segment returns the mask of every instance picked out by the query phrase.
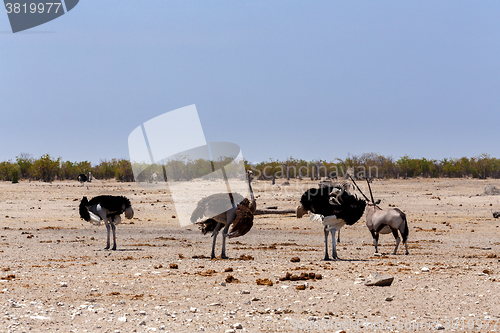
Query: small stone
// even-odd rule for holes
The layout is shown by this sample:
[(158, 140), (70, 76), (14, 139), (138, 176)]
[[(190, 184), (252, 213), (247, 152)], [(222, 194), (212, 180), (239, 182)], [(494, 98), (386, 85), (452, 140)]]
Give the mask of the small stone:
[(190, 310), (191, 313), (195, 313), (199, 310), (197, 308), (193, 307), (191, 307)]
[(300, 262), (300, 258), (298, 257), (294, 257), (289, 260), (292, 262)]
[(68, 287), (68, 286), (67, 282), (61, 282), (59, 283), (60, 287)]
[(444, 330), (445, 329), (445, 325), (444, 327), (443, 325), (438, 323), (435, 328), (437, 329), (435, 330)]
[(386, 274), (380, 274), (376, 272), (375, 273), (371, 273), (368, 277), (366, 282), (365, 283), (366, 286), (389, 286), (393, 283), (394, 277), (390, 275)]
[(226, 333), (235, 333), (235, 330), (233, 329), (229, 329), (224, 332)]
[(235, 323), (237, 324), (233, 324), (233, 328), (236, 329), (242, 329), (243, 327), (241, 323)]
[(431, 270), (429, 268), (425, 267), (424, 267), (420, 270), (423, 272), (428, 272)]
[(128, 321), (127, 320), (126, 316), (122, 316), (124, 317), (119, 317), (117, 320), (120, 322), (124, 323)]
[(140, 322), (139, 325), (142, 326), (146, 325), (146, 323), (144, 320)]
[(244, 290), (240, 292), (242, 293), (240, 294), (250, 294), (250, 291), (246, 290)]
[(385, 301), (389, 301), (389, 302), (393, 300), (393, 297), (389, 296), (390, 297), (387, 297), (386, 296)]

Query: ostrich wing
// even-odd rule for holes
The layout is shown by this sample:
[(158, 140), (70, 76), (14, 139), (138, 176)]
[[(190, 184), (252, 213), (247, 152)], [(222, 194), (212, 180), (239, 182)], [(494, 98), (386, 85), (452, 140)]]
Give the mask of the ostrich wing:
[(366, 202), (364, 200), (360, 199), (353, 195), (347, 194), (345, 191), (342, 199), (341, 211), (336, 214), (338, 218), (343, 219), (347, 225), (352, 225), (358, 221), (362, 216), (364, 212), (366, 206)]
[(97, 215), (93, 213), (93, 212), (89, 210), (88, 213), (90, 217), (89, 221), (87, 222), (91, 222), (93, 224), (98, 226), (101, 225), (101, 218)]
[(205, 217), (212, 218), (221, 214), (229, 210), (233, 207), (230, 198), (233, 197), (236, 205), (243, 200), (243, 197), (237, 193), (233, 194), (229, 193), (216, 193), (202, 199), (198, 201), (197, 207), (195, 209), (192, 213), (191, 218), (191, 222), (195, 223), (199, 220)]
[(239, 237), (244, 235), (250, 231), (253, 225), (253, 220), (254, 218), (252, 213), (248, 206), (240, 205), (236, 211), (236, 216), (234, 221), (229, 232), (229, 238)]
[(208, 219), (202, 222), (198, 222), (199, 228), (205, 236), (206, 233), (214, 231), (218, 223), (216, 220), (212, 219)]

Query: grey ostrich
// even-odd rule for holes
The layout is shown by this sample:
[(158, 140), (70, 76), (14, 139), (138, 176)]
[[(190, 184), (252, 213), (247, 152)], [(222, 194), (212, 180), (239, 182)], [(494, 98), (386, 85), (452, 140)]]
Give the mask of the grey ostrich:
[[(212, 230), (213, 243), (212, 244), (211, 259), (215, 258), (215, 250), (216, 240), (220, 230), (224, 225), (223, 233), (221, 259), (227, 259), (226, 252), (226, 237), (233, 238), (245, 235), (253, 227), (253, 220), (256, 209), (256, 203), (251, 184), (253, 171), (247, 171), (247, 177), (250, 194), (250, 200), (237, 193), (219, 193), (211, 195), (199, 201), (196, 208), (191, 215), (191, 221), (200, 225), (200, 229), (204, 235)], [(206, 220), (201, 222), (197, 221), (206, 217), (210, 217)], [(227, 210), (219, 214), (213, 212), (221, 212), (221, 208)], [(228, 195), (231, 202), (228, 206)], [(240, 204), (235, 205), (236, 201)]]

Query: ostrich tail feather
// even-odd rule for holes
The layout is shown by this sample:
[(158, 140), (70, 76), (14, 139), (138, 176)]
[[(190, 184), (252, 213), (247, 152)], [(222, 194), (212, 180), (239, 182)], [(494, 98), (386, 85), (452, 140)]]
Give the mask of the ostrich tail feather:
[(91, 218), (87, 209), (88, 202), (87, 197), (83, 197), (80, 203), (79, 208), (79, 213), (81, 218), (88, 222), (90, 222), (90, 220)]

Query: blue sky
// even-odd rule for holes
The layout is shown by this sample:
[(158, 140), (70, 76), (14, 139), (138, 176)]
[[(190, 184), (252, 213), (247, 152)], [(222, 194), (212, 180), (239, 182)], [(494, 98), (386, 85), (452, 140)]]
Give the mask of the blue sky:
[(82, 1), (72, 11), (55, 20), (24, 32), (11, 34), (7, 14), (0, 14), (0, 160), (13, 159), (23, 151), (37, 157), (45, 153), (65, 160), (98, 162), (103, 159), (128, 158), (127, 139), (132, 130), (149, 119), (178, 108), (196, 104), (207, 141), (225, 141), (239, 144), (246, 160), (257, 161), (290, 157), (331, 160), (353, 154), (373, 152), (397, 158), (406, 154), (416, 158), (472, 157), (484, 153), (500, 158), (499, 129), (500, 115), (500, 1), (446, 1), (210, 1), (122, 0)]

